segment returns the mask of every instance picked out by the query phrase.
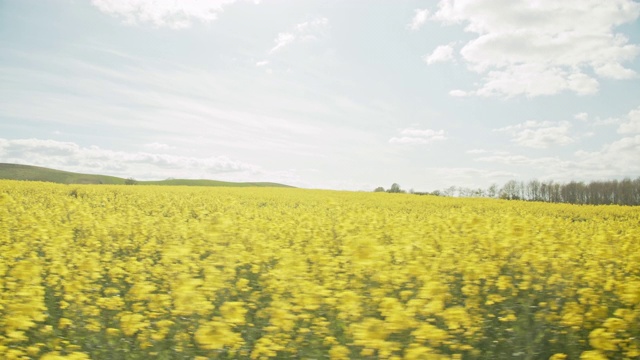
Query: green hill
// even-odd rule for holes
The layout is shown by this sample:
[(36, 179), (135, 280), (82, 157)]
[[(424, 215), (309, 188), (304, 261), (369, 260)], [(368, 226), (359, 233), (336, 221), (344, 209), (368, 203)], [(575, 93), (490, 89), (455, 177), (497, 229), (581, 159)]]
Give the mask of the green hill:
[[(126, 179), (117, 177), (100, 175), (75, 173), (42, 167), (28, 165), (0, 163), (0, 179), (51, 182), (65, 184), (126, 184), (130, 182)], [(191, 186), (215, 186), (238, 187), (292, 187), (287, 185), (268, 182), (230, 182), (201, 179), (197, 180), (187, 179), (167, 179), (169, 180), (147, 181), (135, 181), (136, 184), (143, 185)]]

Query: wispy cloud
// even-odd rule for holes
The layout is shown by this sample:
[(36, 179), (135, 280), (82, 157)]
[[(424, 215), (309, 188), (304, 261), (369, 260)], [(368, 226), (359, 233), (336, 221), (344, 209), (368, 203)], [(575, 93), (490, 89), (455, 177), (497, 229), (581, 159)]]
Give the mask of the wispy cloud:
[[(64, 169), (72, 171), (99, 173), (120, 176), (134, 176), (142, 178), (190, 177), (206, 177), (215, 178), (222, 174), (261, 171), (258, 166), (231, 159), (225, 156), (197, 157), (178, 156), (151, 152), (134, 152), (116, 151), (95, 146), (84, 147), (72, 142), (37, 139), (6, 139), (0, 138), (0, 158), (1, 162), (29, 164)], [(161, 150), (165, 146), (154, 144), (150, 147), (154, 150)]]
[(171, 146), (167, 144), (156, 142), (151, 142), (153, 143), (149, 143), (142, 145), (146, 148), (157, 151), (166, 150), (172, 150), (177, 148), (175, 146)]
[(599, 149), (593, 151), (581, 150), (575, 152), (573, 156), (555, 156), (551, 157), (547, 156), (538, 157), (526, 155), (503, 153), (494, 153), (480, 154), (475, 160), (480, 162), (506, 165), (513, 169), (518, 167), (536, 170), (540, 177), (561, 181), (587, 179), (619, 178), (625, 176), (635, 177), (640, 176), (640, 164), (637, 160), (640, 156), (640, 135), (624, 137), (604, 145)]
[(494, 150), (480, 149), (472, 149), (465, 152), (468, 154), (475, 154), (473, 155), (484, 154), (503, 155), (508, 155), (509, 153), (505, 151)]
[(277, 37), (274, 40), (275, 46), (270, 49), (269, 53), (271, 54), (279, 50), (292, 43), (296, 38), (296, 36), (292, 33), (279, 33)]
[[(268, 86), (255, 79), (254, 74), (238, 74), (233, 81), (225, 80), (209, 72), (176, 64), (159, 63), (151, 60), (145, 62), (145, 66), (134, 65), (103, 67), (97, 64), (56, 56), (41, 57), (35, 54), (27, 58), (32, 63), (45, 62), (61, 69), (65, 75), (18, 67), (6, 68), (0, 67), (0, 82), (14, 85), (11, 93), (0, 98), (0, 113), (9, 118), (35, 121), (52, 126), (64, 133), (72, 126), (75, 134), (82, 130), (87, 119), (91, 119), (92, 126), (99, 129), (119, 129), (121, 140), (137, 136), (131, 132), (162, 134), (146, 142), (169, 137), (188, 143), (196, 140), (231, 149), (268, 149), (272, 151), (287, 151), (313, 152), (310, 142), (302, 139), (322, 131), (318, 127), (300, 119), (289, 116), (269, 115), (265, 108), (289, 107), (289, 115), (293, 112), (301, 113), (317, 106), (314, 101), (302, 98), (291, 101), (266, 90), (256, 97), (252, 108), (245, 107), (247, 92), (229, 92), (238, 82), (252, 83), (254, 88)], [(37, 103), (33, 103), (29, 94), (34, 83), (48, 90), (39, 91)], [(91, 137), (107, 137), (115, 134), (93, 130)]]
[(209, 22), (216, 20), (218, 16), (223, 10), (224, 6), (236, 2), (236, 0), (209, 0), (205, 1), (193, 0), (183, 0), (179, 1), (171, 0), (92, 0), (93, 5), (103, 12), (115, 16), (122, 18), (124, 22), (129, 24), (148, 23), (158, 27), (166, 27), (177, 29), (190, 27), (194, 21)]
[(621, 123), (618, 129), (618, 133), (625, 134), (629, 134), (640, 133), (640, 107), (630, 111), (627, 116), (627, 120), (625, 122)]
[(456, 97), (465, 97), (469, 95), (468, 92), (458, 89), (454, 89), (456, 90), (452, 90), (447, 93), (451, 96)]
[(325, 17), (319, 17), (312, 20), (299, 23), (295, 25), (295, 29), (298, 33), (303, 35), (302, 38), (305, 39), (316, 39), (319, 33), (323, 32), (329, 24), (329, 20)]
[(483, 75), (483, 79), (474, 93), (481, 96), (496, 96), (507, 97), (521, 95), (529, 96), (552, 95), (564, 91), (570, 91), (582, 95), (594, 94), (598, 91), (599, 83), (592, 73), (601, 78), (626, 79), (638, 76), (634, 70), (624, 67), (623, 63), (633, 61), (640, 53), (640, 46), (630, 42), (626, 36), (613, 30), (616, 26), (635, 21), (640, 15), (640, 3), (632, 0), (622, 0), (614, 2), (555, 1), (510, 1), (506, 3), (487, 0), (468, 2), (440, 0), (437, 12), (430, 18), (447, 25), (462, 24), (466, 32), (477, 36), (467, 42), (460, 51), (462, 58), (473, 71)]
[(574, 115), (574, 119), (584, 122), (586, 122), (588, 119), (588, 113), (584, 112), (581, 112)]
[(272, 54), (284, 48), (297, 41), (315, 41), (326, 35), (326, 30), (329, 25), (329, 20), (324, 17), (319, 17), (314, 19), (296, 24), (290, 31), (282, 32), (279, 33), (274, 40), (275, 45), (269, 50), (269, 54)]
[(396, 144), (425, 144), (437, 141), (441, 141), (446, 139), (444, 130), (420, 129), (411, 128), (407, 128), (400, 131), (400, 135), (393, 137), (389, 139), (389, 143)]
[(428, 9), (415, 9), (413, 18), (409, 24), (407, 24), (407, 28), (411, 30), (416, 31), (418, 30), (426, 23), (429, 13)]
[(498, 132), (506, 132), (512, 136), (511, 141), (521, 146), (536, 148), (547, 148), (554, 145), (566, 145), (575, 141), (569, 134), (570, 123), (565, 121), (556, 123), (547, 121), (542, 122), (534, 121), (527, 121), (522, 123), (492, 130)]
[(453, 47), (452, 43), (447, 45), (441, 45), (437, 47), (431, 54), (424, 57), (424, 61), (429, 65), (440, 62), (445, 62), (449, 61), (453, 59)]

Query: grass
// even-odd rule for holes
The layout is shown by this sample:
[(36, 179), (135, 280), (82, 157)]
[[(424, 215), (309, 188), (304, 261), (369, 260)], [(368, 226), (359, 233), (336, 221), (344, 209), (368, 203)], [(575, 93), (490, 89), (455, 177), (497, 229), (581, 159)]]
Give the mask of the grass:
[[(127, 179), (118, 177), (101, 175), (76, 173), (35, 166), (18, 164), (0, 163), (0, 179), (50, 182), (64, 184), (107, 184), (122, 185), (126, 184)], [(230, 182), (202, 179), (166, 179), (168, 180), (135, 181), (139, 185), (156, 185), (179, 186), (207, 186), (230, 187), (292, 187), (283, 184), (268, 182)]]

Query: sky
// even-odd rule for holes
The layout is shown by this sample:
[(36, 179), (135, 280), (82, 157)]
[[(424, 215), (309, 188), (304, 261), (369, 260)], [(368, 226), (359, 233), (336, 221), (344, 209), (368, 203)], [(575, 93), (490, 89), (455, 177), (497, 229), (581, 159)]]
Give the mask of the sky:
[(429, 191), (455, 186), (481, 188), (514, 180), (590, 181), (640, 177), (640, 1), (628, 0), (443, 0), (439, 1), (285, 0), (0, 0), (0, 162), (35, 165), (76, 172), (111, 175), (141, 180), (177, 178), (278, 182), (304, 188), (368, 191), (397, 182), (404, 190)]

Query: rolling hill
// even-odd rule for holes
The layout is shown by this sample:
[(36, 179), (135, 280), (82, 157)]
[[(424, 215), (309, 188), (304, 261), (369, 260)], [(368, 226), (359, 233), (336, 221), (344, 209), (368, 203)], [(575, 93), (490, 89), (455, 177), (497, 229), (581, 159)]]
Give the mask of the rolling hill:
[[(18, 164), (0, 163), (0, 179), (31, 181), (39, 181), (66, 184), (126, 184), (131, 182), (130, 180), (112, 176), (88, 174), (77, 173), (64, 171), (42, 167)], [(287, 185), (269, 182), (230, 182), (202, 179), (166, 179), (168, 180), (146, 181), (134, 181), (139, 185), (155, 185), (178, 186), (215, 186), (238, 187), (293, 187)]]

